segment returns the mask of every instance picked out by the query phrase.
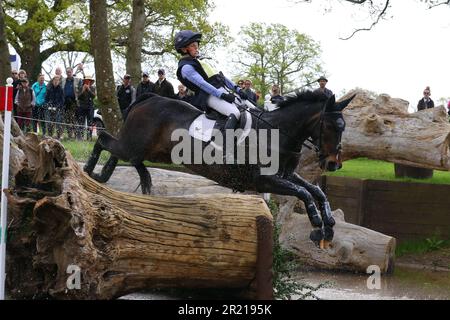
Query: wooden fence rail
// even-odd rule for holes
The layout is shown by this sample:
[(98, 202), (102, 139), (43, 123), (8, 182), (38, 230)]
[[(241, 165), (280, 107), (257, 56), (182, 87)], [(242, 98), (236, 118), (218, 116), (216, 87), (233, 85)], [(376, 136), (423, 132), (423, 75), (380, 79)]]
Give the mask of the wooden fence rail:
[(363, 226), (394, 237), (400, 241), (427, 238), (435, 235), (444, 239), (450, 239), (450, 185), (443, 185), (419, 183), (409, 183), (373, 180), (366, 180), (338, 177), (322, 176), (322, 187), (329, 199), (333, 209), (341, 208), (345, 213), (346, 221), (355, 224)]

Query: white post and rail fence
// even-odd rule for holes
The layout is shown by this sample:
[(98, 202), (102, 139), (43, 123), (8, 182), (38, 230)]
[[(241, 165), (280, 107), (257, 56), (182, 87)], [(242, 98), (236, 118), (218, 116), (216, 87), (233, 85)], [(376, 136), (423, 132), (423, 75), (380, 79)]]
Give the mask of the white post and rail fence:
[(2, 172), (1, 201), (0, 237), (0, 300), (5, 300), (5, 288), (6, 268), (5, 270), (7, 231), (7, 199), (5, 193), (2, 191), (9, 187), (9, 167), (11, 128), (11, 115), (13, 103), (13, 89), (12, 85), (13, 81), (12, 78), (7, 78), (7, 85), (0, 87), (0, 105), (1, 111), (4, 111), (4, 130)]

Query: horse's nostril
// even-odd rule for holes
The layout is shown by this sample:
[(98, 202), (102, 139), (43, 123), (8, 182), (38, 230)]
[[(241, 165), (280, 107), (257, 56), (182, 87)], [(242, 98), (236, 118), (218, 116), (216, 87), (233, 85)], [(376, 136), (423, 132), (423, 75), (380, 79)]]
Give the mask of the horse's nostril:
[(335, 162), (328, 162), (327, 166), (327, 170), (330, 171), (337, 171), (335, 170), (339, 169), (338, 164)]

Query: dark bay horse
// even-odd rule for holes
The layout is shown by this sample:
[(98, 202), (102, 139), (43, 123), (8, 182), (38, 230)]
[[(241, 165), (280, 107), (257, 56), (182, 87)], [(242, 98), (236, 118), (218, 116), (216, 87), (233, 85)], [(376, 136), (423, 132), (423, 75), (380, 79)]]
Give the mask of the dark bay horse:
[[(278, 169), (275, 174), (267, 175), (261, 174), (262, 163), (210, 164), (185, 164), (191, 170), (224, 186), (241, 191), (245, 190), (283, 195), (295, 196), (304, 202), (309, 219), (315, 229), (310, 236), (313, 241), (317, 243), (321, 240), (332, 241), (334, 221), (328, 200), (320, 188), (310, 183), (298, 175), (295, 170), (299, 163), (301, 149), (306, 139), (310, 138), (318, 154), (321, 168), (332, 171), (339, 169), (341, 165), (340, 157), (341, 137), (345, 127), (342, 111), (354, 97), (336, 104), (334, 96), (328, 98), (322, 94), (305, 91), (289, 97), (279, 104), (279, 108), (270, 112), (263, 112), (253, 109), (245, 111), (252, 114), (252, 129), (279, 130), (279, 137), (276, 149), (269, 152), (278, 152)], [(137, 170), (140, 177), (141, 186), (143, 194), (151, 194), (151, 177), (142, 161), (173, 163), (171, 154), (178, 141), (172, 141), (171, 136), (175, 129), (188, 129), (192, 123), (202, 112), (186, 102), (153, 95), (139, 101), (132, 106), (117, 139), (105, 131), (100, 133), (90, 157), (83, 170), (99, 182), (106, 182), (112, 174), (119, 159), (130, 162)], [(103, 168), (100, 175), (93, 172), (103, 149), (109, 151), (111, 156)], [(202, 141), (202, 148), (206, 148), (209, 144)]]

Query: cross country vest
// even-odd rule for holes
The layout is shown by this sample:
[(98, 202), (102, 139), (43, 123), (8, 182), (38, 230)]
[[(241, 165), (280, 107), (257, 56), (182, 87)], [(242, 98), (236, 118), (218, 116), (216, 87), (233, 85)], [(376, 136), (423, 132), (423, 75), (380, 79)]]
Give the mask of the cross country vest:
[(183, 66), (187, 65), (191, 65), (200, 75), (204, 80), (212, 85), (217, 88), (224, 86), (224, 81), (218, 73), (214, 74), (214, 71), (209, 67), (205, 65), (205, 69), (201, 62), (197, 59), (193, 58), (189, 56), (184, 56), (179, 62), (177, 72), (177, 77), (180, 82), (195, 93), (195, 95), (192, 100), (192, 104), (204, 110), (206, 108), (208, 95), (207, 93), (202, 91), (198, 86), (186, 79), (182, 77), (181, 70)]

